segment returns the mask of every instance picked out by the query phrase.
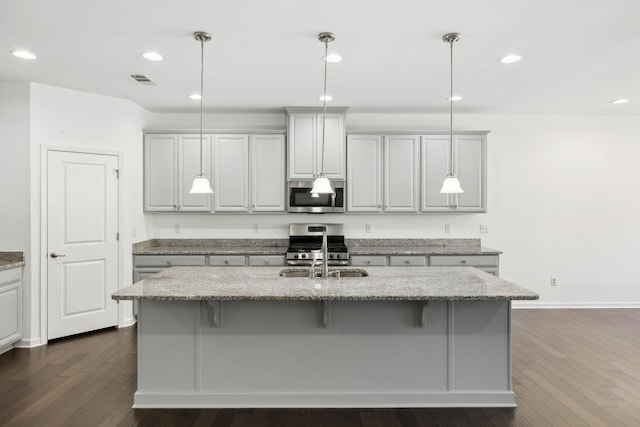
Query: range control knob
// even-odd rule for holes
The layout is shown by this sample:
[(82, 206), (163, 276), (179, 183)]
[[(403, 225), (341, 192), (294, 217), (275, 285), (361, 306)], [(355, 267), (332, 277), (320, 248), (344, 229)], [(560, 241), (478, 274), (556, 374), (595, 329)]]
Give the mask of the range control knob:
[(339, 259), (340, 258), (341, 258), (340, 254), (336, 254), (335, 257)]
[(300, 253), (300, 258), (304, 259), (307, 258), (307, 254), (305, 253), (301, 254)]
[(330, 254), (329, 257), (329, 258), (333, 259), (331, 258), (334, 258), (334, 254)]

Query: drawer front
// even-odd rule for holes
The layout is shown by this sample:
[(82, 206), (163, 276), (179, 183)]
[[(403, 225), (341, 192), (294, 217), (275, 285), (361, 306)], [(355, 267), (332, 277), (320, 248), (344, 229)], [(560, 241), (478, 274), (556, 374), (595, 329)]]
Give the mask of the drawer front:
[(350, 256), (350, 265), (355, 266), (386, 266), (386, 256)]
[(135, 255), (134, 267), (160, 267), (183, 266), (205, 266), (205, 255)]
[(158, 273), (164, 270), (165, 269), (153, 268), (136, 268), (135, 270), (134, 268), (134, 273), (133, 282), (135, 283), (146, 278)]
[(427, 265), (425, 256), (390, 256), (390, 266), (425, 266)]
[(227, 256), (217, 255), (215, 256), (209, 256), (209, 265), (214, 266), (245, 266), (245, 256)]
[(249, 256), (249, 266), (284, 266), (286, 262), (285, 256), (277, 255), (276, 256), (270, 255), (265, 256)]
[(473, 255), (463, 256), (435, 255), (430, 257), (430, 266), (468, 266), (481, 267), (483, 266), (494, 267), (498, 266), (498, 256), (494, 255)]

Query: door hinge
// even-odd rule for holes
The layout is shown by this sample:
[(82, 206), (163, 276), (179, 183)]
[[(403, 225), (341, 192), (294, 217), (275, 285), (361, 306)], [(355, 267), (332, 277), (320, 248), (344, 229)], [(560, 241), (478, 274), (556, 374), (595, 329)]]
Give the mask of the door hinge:
[(116, 174), (116, 178), (119, 179), (119, 174), (120, 170), (118, 169), (114, 169), (114, 170)]
[(116, 240), (119, 241), (119, 234), (121, 233), (117, 232), (116, 235)]

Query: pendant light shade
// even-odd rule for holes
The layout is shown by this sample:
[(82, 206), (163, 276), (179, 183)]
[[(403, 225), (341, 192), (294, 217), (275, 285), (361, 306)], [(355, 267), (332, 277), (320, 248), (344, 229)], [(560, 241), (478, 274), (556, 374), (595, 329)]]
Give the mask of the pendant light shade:
[(211, 35), (205, 32), (198, 31), (194, 33), (194, 37), (201, 45), (200, 96), (200, 172), (194, 180), (191, 188), (189, 192), (191, 194), (209, 194), (213, 193), (209, 181), (203, 171), (203, 102), (204, 94), (203, 90), (204, 62), (204, 42), (207, 42), (211, 40)]
[[(311, 197), (316, 198), (321, 194), (336, 194), (324, 172), (325, 140), (326, 118), (327, 84), (327, 66), (329, 61), (324, 60), (324, 84), (322, 101), (323, 99), (323, 115), (321, 149), (321, 171), (316, 177), (311, 192)], [(318, 40), (325, 44), (325, 58), (327, 58), (328, 50), (328, 43), (335, 40), (334, 34), (327, 32), (323, 32), (318, 35)]]
[(443, 185), (440, 191), (441, 194), (457, 194), (464, 193), (458, 179), (454, 174), (453, 143), (453, 64), (453, 43), (458, 42), (460, 37), (458, 33), (448, 33), (443, 36), (443, 41), (450, 44), (450, 95), (449, 99), (450, 107), (450, 122), (449, 161), (449, 171), (443, 182)]
[(334, 194), (335, 192), (331, 186), (330, 180), (324, 175), (319, 175), (315, 180), (311, 192), (313, 197), (319, 197), (319, 194)]

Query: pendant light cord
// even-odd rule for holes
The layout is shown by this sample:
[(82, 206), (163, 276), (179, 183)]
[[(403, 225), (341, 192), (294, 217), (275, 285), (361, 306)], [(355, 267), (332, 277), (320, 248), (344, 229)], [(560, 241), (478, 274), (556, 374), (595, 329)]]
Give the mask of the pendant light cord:
[(329, 40), (325, 40), (324, 75), (323, 98), (323, 115), (322, 136), (321, 159), (321, 175), (324, 176), (324, 167), (325, 145), (326, 116), (327, 84), (327, 69), (328, 63), (327, 59), (328, 51), (328, 44)]
[(450, 44), (450, 96), (449, 100), (450, 104), (450, 168), (449, 172), (452, 176), (454, 174), (453, 169), (454, 169), (453, 150), (453, 45), (454, 41), (453, 40), (449, 42)]
[(201, 52), (200, 89), (200, 151), (200, 175), (203, 175), (203, 85), (204, 77), (203, 79), (204, 69), (204, 38), (200, 38), (201, 48)]

